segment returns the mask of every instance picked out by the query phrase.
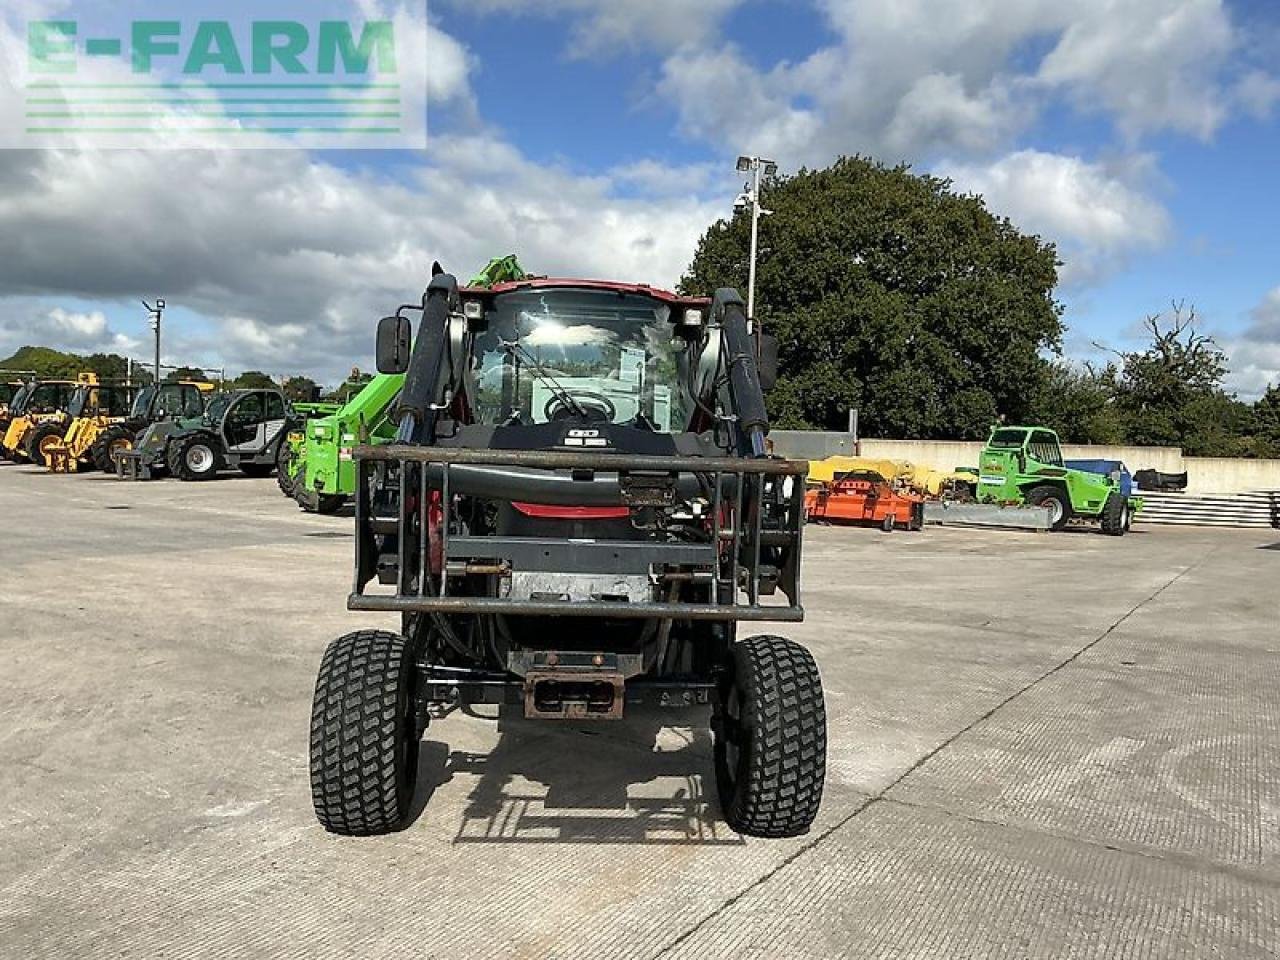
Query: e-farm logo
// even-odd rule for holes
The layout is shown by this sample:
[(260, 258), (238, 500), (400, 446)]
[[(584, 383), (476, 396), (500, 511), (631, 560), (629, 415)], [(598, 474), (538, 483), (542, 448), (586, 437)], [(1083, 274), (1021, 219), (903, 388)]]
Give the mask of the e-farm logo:
[[(96, 9), (92, 18), (33, 19), (26, 23), (26, 60), (22, 84), (24, 121), (20, 146), (295, 147), (420, 147), (425, 145), (426, 52), (425, 14), (384, 19), (283, 18), (278, 3), (255, 4), (255, 16), (237, 19), (161, 17), (110, 22)], [(292, 0), (284, 5), (297, 14), (318, 6)]]

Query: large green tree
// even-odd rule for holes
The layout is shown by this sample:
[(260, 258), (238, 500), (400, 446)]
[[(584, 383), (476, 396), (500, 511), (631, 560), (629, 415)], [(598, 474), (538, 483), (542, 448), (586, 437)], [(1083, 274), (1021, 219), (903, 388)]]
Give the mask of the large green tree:
[[(1055, 248), (989, 212), (979, 197), (959, 195), (947, 181), (852, 156), (830, 167), (768, 182), (762, 200), (774, 213), (763, 221), (756, 312), (764, 330), (780, 339), (780, 380), (769, 401), (776, 426), (844, 429), (850, 408), (859, 408), (863, 431), (869, 435), (931, 438), (982, 437), (998, 419), (1023, 420), (1031, 413), (1049, 370), (1043, 352), (1057, 350), (1062, 332), (1061, 309), (1053, 297), (1058, 266)], [(731, 220), (717, 222), (705, 233), (680, 287), (686, 292), (705, 294), (725, 285), (747, 290), (750, 214), (741, 211)]]
[(274, 379), (267, 374), (260, 371), (245, 371), (231, 382), (232, 389), (267, 389), (278, 386)]

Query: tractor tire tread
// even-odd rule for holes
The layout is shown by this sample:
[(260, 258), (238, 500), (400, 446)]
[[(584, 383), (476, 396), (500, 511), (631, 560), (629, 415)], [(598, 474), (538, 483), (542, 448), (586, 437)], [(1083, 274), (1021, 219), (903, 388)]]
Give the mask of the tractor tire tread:
[[(316, 685), (310, 728), (310, 767), (313, 804), (318, 821), (329, 832), (349, 836), (369, 836), (391, 833), (403, 827), (416, 770), (402, 770), (402, 738), (408, 735), (398, 714), (404, 684), (410, 682), (412, 659), (408, 642), (400, 635), (383, 631), (367, 630), (343, 636), (330, 644), (323, 657)], [(406, 792), (405, 777), (411, 778)]]
[(1125, 516), (1127, 504), (1123, 496), (1117, 493), (1111, 493), (1107, 500), (1100, 515), (1100, 523), (1102, 532), (1110, 536), (1124, 536), (1128, 529)]
[(117, 425), (113, 425), (101, 432), (90, 448), (89, 457), (95, 468), (104, 473), (114, 474), (117, 470), (111, 454), (112, 447), (119, 439), (126, 439), (131, 446), (134, 441), (134, 436), (127, 428)]
[(827, 733), (824, 696), (818, 667), (809, 651), (795, 642), (777, 636), (756, 636), (739, 641), (732, 649), (743, 692), (743, 719), (751, 724), (753, 740), (742, 778), (724, 812), (728, 823), (736, 832), (762, 838), (785, 838), (806, 834), (819, 810), (825, 777)]

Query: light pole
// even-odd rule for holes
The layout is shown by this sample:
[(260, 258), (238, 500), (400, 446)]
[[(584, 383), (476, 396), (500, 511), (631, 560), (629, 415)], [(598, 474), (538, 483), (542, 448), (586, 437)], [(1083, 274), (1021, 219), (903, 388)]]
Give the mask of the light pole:
[(737, 172), (751, 174), (751, 178), (744, 186), (744, 190), (735, 203), (735, 209), (751, 208), (751, 234), (747, 314), (753, 325), (758, 328), (755, 319), (755, 296), (758, 250), (759, 222), (762, 216), (772, 215), (773, 211), (765, 209), (760, 205), (760, 190), (763, 177), (776, 175), (778, 168), (776, 162), (755, 156), (740, 156), (737, 161)]
[(144, 300), (141, 302), (148, 312), (151, 326), (155, 334), (154, 365), (154, 383), (158, 386), (161, 381), (161, 335), (162, 317), (167, 302), (163, 299), (157, 299), (154, 308)]

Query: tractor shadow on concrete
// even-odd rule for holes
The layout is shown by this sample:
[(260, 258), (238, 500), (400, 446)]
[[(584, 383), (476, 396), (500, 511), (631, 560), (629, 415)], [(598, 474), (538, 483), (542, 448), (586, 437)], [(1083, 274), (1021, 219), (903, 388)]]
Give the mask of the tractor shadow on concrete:
[(455, 750), (429, 739), (421, 745), (418, 787), (411, 817), (416, 819), (442, 784), (457, 780), (471, 784), (455, 843), (593, 843), (676, 845), (725, 845), (745, 842), (722, 822), (715, 793), (711, 739), (706, 710), (677, 714), (655, 709), (643, 712), (637, 709), (621, 722), (565, 723), (526, 721), (516, 708), (498, 716), (499, 742), (488, 754)]

